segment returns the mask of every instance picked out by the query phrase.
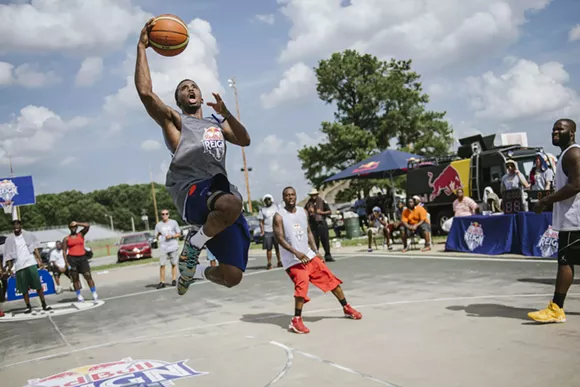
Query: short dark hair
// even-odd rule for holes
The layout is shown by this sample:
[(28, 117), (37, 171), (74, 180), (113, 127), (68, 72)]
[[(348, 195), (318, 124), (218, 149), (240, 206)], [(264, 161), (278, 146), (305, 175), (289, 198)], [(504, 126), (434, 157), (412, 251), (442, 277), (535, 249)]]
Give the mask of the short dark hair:
[(576, 123), (572, 119), (566, 118), (562, 118), (564, 119), (560, 119), (556, 122), (564, 122), (571, 126), (571, 129), (574, 131), (576, 131)]
[(297, 191), (293, 188), (295, 187), (289, 186), (288, 186), (284, 188), (282, 192), (282, 195), (284, 195), (284, 194), (287, 189), (291, 189), (295, 191), (295, 192)]
[(183, 80), (179, 82), (175, 90), (174, 95), (175, 101), (178, 102), (178, 91), (181, 84), (187, 81), (189, 81), (195, 84), (195, 81), (194, 81), (190, 79), (183, 79)]

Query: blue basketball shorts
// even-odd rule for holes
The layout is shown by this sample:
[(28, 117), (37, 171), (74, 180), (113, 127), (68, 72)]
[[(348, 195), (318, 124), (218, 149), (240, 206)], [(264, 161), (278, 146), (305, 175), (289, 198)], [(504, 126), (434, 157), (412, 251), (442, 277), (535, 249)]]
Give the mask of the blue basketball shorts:
[[(248, 225), (244, 216), (241, 212), (236, 221), (224, 230), (209, 240), (206, 244), (220, 264), (227, 264), (238, 268), (244, 272), (246, 268), (248, 260), (248, 254), (251, 243), (251, 238)], [(185, 205), (185, 219), (189, 224), (198, 225), (203, 225), (206, 221), (210, 211), (208, 207), (208, 200), (212, 193), (219, 191), (227, 193), (231, 193), (230, 184), (226, 176), (219, 174), (211, 178), (198, 182), (192, 185), (189, 190)]]

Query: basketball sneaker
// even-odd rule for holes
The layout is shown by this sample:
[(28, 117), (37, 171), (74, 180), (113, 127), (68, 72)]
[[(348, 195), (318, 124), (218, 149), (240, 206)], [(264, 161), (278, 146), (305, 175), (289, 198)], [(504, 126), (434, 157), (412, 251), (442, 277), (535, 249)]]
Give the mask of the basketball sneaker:
[(289, 330), (299, 334), (306, 334), (310, 332), (308, 328), (304, 325), (302, 318), (302, 317), (295, 316), (291, 321), (290, 325), (289, 326)]
[(201, 252), (201, 249), (191, 244), (191, 238), (187, 238), (182, 251), (180, 255), (178, 267), (179, 267), (180, 275), (177, 282), (178, 295), (183, 295), (187, 292), (190, 285), (195, 282), (194, 276), (196, 271), (196, 267), (199, 262), (199, 256)]
[(354, 309), (350, 304), (347, 304), (347, 305), (343, 307), (343, 310), (345, 317), (357, 320), (360, 319), (362, 319), (362, 314)]
[(528, 317), (537, 322), (544, 323), (561, 323), (566, 322), (566, 316), (563, 309), (562, 309), (556, 304), (551, 300), (547, 308), (539, 311), (533, 312), (528, 313)]

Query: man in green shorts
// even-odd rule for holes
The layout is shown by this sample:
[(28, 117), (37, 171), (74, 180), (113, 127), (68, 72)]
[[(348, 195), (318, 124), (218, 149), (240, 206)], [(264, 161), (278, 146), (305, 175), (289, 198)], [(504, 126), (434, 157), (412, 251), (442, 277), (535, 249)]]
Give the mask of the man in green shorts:
[(38, 271), (37, 266), (43, 266), (38, 249), (38, 242), (36, 238), (32, 233), (22, 230), (22, 225), (20, 220), (13, 220), (13, 233), (8, 236), (5, 242), (4, 263), (7, 267), (9, 272), (16, 272), (16, 288), (23, 296), (27, 308), (25, 313), (31, 313), (32, 309), (30, 302), (28, 291), (32, 289), (36, 290), (41, 301), (43, 310), (47, 311), (52, 310), (46, 303)]

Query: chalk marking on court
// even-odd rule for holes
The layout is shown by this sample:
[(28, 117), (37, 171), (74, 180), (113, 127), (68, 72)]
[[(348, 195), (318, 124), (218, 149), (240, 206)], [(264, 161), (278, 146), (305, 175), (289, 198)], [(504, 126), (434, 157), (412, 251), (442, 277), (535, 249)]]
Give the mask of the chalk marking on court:
[[(62, 332), (58, 327), (54, 320), (53, 321), (52, 316), (48, 316), (48, 318), (61, 338), (62, 340), (69, 349), (70, 350), (74, 350), (74, 349), (70, 343), (68, 341), (65, 336)], [(81, 367), (82, 365), (76, 356), (74, 356), (77, 363), (77, 366)]]
[[(485, 296), (456, 297), (440, 298), (429, 299), (393, 301), (375, 304), (357, 305), (357, 309), (379, 307), (393, 305), (397, 305), (440, 302), (447, 301), (463, 301), (483, 299), (523, 298), (526, 297), (544, 297), (553, 296), (553, 293), (540, 293), (536, 294), (489, 295)], [(139, 342), (156, 338), (165, 338), (178, 336), (182, 335), (174, 335), (168, 336), (164, 334), (156, 335), (142, 336), (130, 339), (118, 340), (109, 342), (48, 355), (0, 366), (0, 370), (41, 360), (47, 360), (89, 350), (102, 348), (119, 344)], [(284, 313), (273, 313), (270, 315), (264, 316), (246, 321), (234, 320), (208, 324), (180, 329), (172, 332), (178, 333), (207, 328), (238, 324), (244, 322), (251, 322), (280, 317), (288, 315)], [(313, 310), (303, 313), (307, 315), (331, 311), (342, 311), (342, 307)], [(580, 296), (580, 293), (568, 293), (568, 296)]]
[(383, 385), (391, 387), (399, 387), (392, 383), (377, 378), (359, 371), (349, 368), (328, 360), (324, 359), (312, 354), (295, 349), (291, 351), (297, 353), (309, 358), (331, 366), (333, 367), (370, 380)]
[(285, 345), (274, 341), (270, 341), (270, 343), (281, 348), (285, 351), (287, 356), (287, 360), (284, 367), (278, 374), (278, 375), (264, 386), (267, 387), (271, 386), (276, 383), (284, 377), (293, 365), (293, 361), (294, 357), (292, 351), (292, 349)]

